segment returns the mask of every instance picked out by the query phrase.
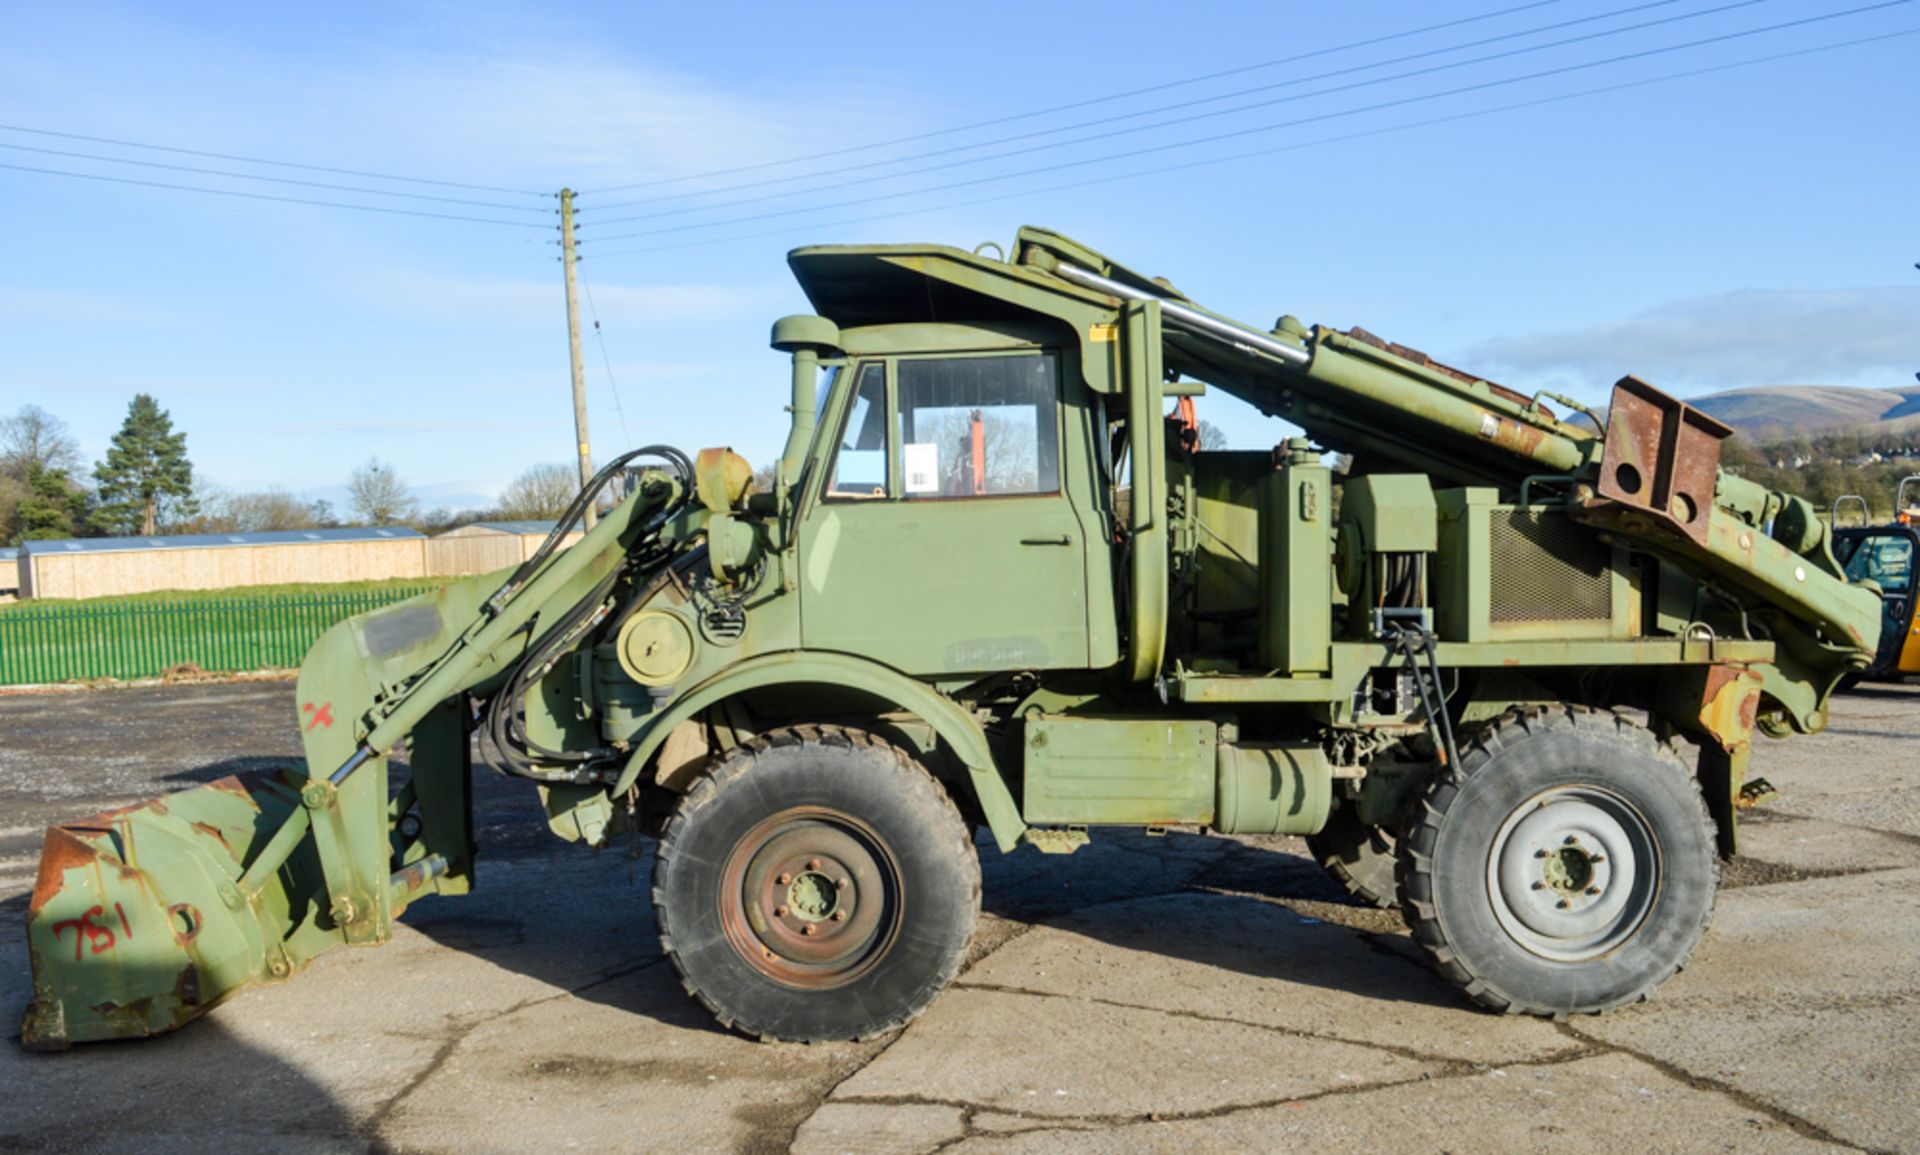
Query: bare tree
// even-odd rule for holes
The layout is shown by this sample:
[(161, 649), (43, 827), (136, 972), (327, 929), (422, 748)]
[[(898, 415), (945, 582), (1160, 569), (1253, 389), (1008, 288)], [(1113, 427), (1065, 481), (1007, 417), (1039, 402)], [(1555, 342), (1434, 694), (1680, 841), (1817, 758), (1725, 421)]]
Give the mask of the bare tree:
[(1227, 434), (1217, 426), (1207, 420), (1199, 420), (1198, 425), (1198, 448), (1203, 451), (1226, 450), (1229, 446)]
[(549, 520), (558, 518), (577, 495), (580, 489), (577, 472), (564, 464), (544, 464), (531, 467), (515, 478), (500, 495), (499, 516), (511, 520)]
[(413, 516), (417, 508), (417, 502), (410, 489), (388, 465), (374, 457), (352, 472), (347, 487), (354, 516), (364, 524), (376, 526), (405, 521)]
[(65, 422), (35, 405), (27, 404), (11, 417), (0, 419), (0, 469), (22, 482), (38, 470), (58, 470), (71, 474), (79, 468), (81, 461), (76, 443), (69, 433)]

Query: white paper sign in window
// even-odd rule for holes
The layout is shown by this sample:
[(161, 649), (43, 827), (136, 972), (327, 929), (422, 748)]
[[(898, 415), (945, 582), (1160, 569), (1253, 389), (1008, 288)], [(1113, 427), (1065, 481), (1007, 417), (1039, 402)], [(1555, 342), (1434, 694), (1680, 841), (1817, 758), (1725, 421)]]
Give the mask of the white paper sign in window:
[(938, 444), (933, 442), (909, 443), (904, 446), (905, 492), (910, 493), (934, 493), (940, 490)]

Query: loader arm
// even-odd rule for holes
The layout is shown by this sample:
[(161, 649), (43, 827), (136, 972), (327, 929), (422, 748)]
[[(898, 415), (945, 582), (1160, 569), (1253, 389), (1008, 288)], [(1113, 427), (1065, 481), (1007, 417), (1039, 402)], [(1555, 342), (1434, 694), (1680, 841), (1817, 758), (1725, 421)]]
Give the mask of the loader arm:
[[(426, 893), (463, 893), (473, 874), (469, 781), (470, 693), (487, 690), (552, 630), (567, 626), (576, 608), (604, 592), (643, 542), (685, 541), (699, 518), (678, 517), (689, 482), (653, 472), (574, 546), (554, 553), (532, 568), (478, 576), (334, 626), (314, 644), (300, 670), (296, 698), (305, 764), (233, 776), (164, 798), (49, 828), (27, 918), (35, 994), (22, 1025), (23, 1046), (55, 1050), (80, 1041), (157, 1034), (176, 1028), (246, 986), (288, 977), (332, 945), (382, 943), (409, 902)], [(404, 743), (410, 747), (410, 781), (390, 799), (387, 758)]]
[(1872, 589), (1849, 581), (1832, 553), (1830, 530), (1803, 498), (1777, 493), (1719, 469), (1720, 445), (1731, 429), (1631, 376), (1615, 384), (1603, 433), (1561, 420), (1536, 395), (1530, 398), (1357, 329), (1342, 332), (1283, 317), (1271, 332), (1210, 312), (1171, 288), (1050, 231), (1022, 229), (1013, 258), (1016, 265), (1101, 295), (1127, 309), (1155, 303), (1165, 370), (1212, 384), (1268, 413), (1296, 423), (1323, 443), (1389, 466), (1515, 493), (1558, 491), (1574, 517), (1668, 561), (1696, 579), (1719, 603), (1723, 623), (1744, 632), (1756, 621), (1777, 644), (1776, 660), (1759, 668), (1767, 701), (1759, 723), (1771, 733), (1820, 731), (1825, 725), (1827, 697), (1842, 678), (1867, 668), (1879, 634), (1880, 599)]

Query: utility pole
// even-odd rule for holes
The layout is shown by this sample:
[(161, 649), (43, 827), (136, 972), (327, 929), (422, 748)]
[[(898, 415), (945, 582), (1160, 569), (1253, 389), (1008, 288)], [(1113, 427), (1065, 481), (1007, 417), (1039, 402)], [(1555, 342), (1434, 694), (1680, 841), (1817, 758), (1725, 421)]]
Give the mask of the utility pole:
[[(573, 190), (564, 187), (560, 192), (564, 276), (574, 418), (581, 485), (583, 490), (593, 476), (582, 357), (576, 279), (576, 250), (573, 213)], [(598, 513), (590, 503), (584, 514), (584, 528), (593, 529)]]

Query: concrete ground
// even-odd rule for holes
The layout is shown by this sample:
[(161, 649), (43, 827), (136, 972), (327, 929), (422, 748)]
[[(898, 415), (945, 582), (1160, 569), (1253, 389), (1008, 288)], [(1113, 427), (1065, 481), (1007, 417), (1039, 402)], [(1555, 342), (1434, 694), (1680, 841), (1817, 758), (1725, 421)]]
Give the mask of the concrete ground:
[(37, 1056), (18, 1050), (17, 1027), (29, 990), (21, 923), (43, 824), (183, 787), (297, 751), (287, 683), (245, 683), (0, 696), (0, 1023), (0, 1151), (901, 1151), (1563, 1151), (1920, 1150), (1920, 790), (1920, 689), (1876, 688), (1840, 699), (1827, 735), (1762, 746), (1754, 765), (1783, 795), (1747, 820), (1745, 854), (1730, 865), (1715, 924), (1692, 966), (1644, 1006), (1564, 1023), (1495, 1017), (1470, 1008), (1421, 964), (1396, 916), (1349, 906), (1290, 839), (1106, 838), (1068, 859), (982, 849), (986, 904), (971, 966), (923, 1018), (896, 1036), (862, 1045), (764, 1046), (721, 1031), (686, 997), (659, 955), (647, 899), (647, 862), (555, 843), (531, 814), (531, 789), (483, 771), (478, 825), (486, 851), (478, 894), (417, 904), (392, 944), (325, 955), (294, 983), (247, 992), (173, 1036)]

